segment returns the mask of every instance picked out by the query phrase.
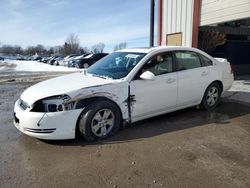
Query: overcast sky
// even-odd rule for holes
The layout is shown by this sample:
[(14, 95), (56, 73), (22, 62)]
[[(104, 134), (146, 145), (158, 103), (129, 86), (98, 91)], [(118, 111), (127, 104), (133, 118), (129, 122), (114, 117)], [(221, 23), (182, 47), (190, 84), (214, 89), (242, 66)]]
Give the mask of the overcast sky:
[(89, 47), (99, 42), (106, 43), (105, 51), (113, 51), (114, 45), (121, 42), (127, 42), (129, 47), (137, 47), (148, 46), (149, 40), (149, 24), (150, 0), (0, 0), (0, 40), (1, 44), (21, 45), (23, 48), (32, 45), (40, 44), (48, 46), (62, 45), (69, 34), (72, 33), (77, 34), (80, 40), (81, 45)]

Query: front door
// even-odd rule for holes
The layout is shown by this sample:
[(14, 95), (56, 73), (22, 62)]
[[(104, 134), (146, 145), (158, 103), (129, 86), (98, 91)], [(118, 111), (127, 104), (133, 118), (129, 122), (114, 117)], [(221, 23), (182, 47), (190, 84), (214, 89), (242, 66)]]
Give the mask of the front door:
[[(131, 116), (132, 122), (162, 114), (172, 110), (176, 108), (177, 92), (177, 73), (172, 71), (174, 70), (173, 63), (173, 58), (171, 53), (167, 52), (168, 53), (162, 53), (153, 57), (152, 59), (145, 63), (134, 79), (130, 84), (130, 95), (133, 96), (133, 102), (131, 105)], [(155, 75), (153, 80), (140, 79), (140, 75), (148, 70)]]

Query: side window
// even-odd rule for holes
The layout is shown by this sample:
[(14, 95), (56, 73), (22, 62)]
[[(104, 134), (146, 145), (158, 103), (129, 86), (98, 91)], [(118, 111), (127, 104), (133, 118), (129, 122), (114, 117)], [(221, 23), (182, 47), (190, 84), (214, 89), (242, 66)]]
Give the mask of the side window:
[(142, 68), (141, 74), (142, 73), (148, 71), (152, 72), (153, 74), (157, 76), (158, 75), (169, 73), (173, 71), (173, 63), (172, 54), (170, 53), (166, 53), (164, 54), (160, 54), (155, 56), (145, 64)]
[(185, 70), (192, 69), (196, 68), (201, 67), (201, 64), (199, 56), (195, 53), (194, 52), (184, 51), (178, 51), (180, 52), (175, 52), (175, 56), (177, 61), (177, 70)]
[(200, 55), (200, 56), (202, 63), (203, 66), (209, 66), (213, 65), (212, 61), (208, 58), (202, 55)]

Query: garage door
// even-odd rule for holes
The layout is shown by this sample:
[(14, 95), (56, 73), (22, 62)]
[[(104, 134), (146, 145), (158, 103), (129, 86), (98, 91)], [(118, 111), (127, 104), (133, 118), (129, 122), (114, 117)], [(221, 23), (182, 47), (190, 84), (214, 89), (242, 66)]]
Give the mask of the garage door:
[(250, 17), (250, 0), (201, 0), (201, 11), (200, 26), (210, 25), (218, 23), (220, 23), (237, 20), (241, 19), (248, 18)]

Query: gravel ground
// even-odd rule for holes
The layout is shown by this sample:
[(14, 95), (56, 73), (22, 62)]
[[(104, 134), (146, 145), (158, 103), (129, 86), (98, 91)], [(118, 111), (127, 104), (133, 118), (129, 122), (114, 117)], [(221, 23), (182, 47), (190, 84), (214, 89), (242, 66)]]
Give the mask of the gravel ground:
[(237, 91), (227, 92), (222, 99), (220, 104), (212, 113), (191, 108), (145, 120), (125, 128), (113, 137), (94, 144), (88, 144), (82, 139), (62, 141), (43, 141), (23, 135), (12, 125), (12, 116), (14, 103), (24, 89), (39, 81), (62, 74), (63, 73), (18, 73), (6, 72), (0, 74), (0, 153), (0, 187), (129, 187), (217, 187), (221, 188), (250, 187), (250, 92)]

